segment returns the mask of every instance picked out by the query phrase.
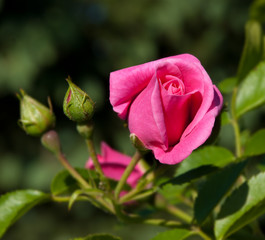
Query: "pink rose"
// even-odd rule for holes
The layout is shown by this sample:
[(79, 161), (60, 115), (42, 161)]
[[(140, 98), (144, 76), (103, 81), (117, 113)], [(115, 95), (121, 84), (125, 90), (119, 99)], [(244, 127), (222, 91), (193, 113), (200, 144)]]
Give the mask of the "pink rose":
[[(130, 162), (132, 158), (112, 149), (105, 142), (101, 142), (101, 155), (97, 155), (100, 164), (103, 172), (105, 175), (107, 177), (114, 180), (119, 181), (125, 169)], [(127, 182), (131, 187), (135, 187), (139, 179), (144, 173), (144, 169), (141, 168), (139, 164), (138, 163), (129, 177), (128, 176)], [(87, 162), (85, 167), (89, 169), (94, 169), (94, 166), (91, 158)]]
[(184, 54), (165, 58), (140, 65), (127, 68), (110, 73), (110, 101), (114, 109), (122, 119), (127, 120), (130, 132), (135, 134), (147, 148), (152, 150), (155, 156), (161, 163), (170, 164), (175, 164), (180, 162), (186, 158), (195, 149), (205, 142), (210, 135), (216, 118), (222, 107), (223, 99), (221, 94), (212, 81), (198, 59), (188, 54)]

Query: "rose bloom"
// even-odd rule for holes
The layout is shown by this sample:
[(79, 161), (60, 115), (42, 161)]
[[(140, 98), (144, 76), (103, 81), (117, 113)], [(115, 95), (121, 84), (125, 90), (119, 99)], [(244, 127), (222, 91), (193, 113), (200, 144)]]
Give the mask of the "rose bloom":
[(169, 57), (116, 71), (110, 74), (110, 101), (114, 109), (122, 119), (127, 120), (130, 132), (133, 133), (141, 140), (145, 147), (152, 150), (155, 156), (161, 163), (168, 164), (175, 164), (180, 162), (190, 155), (192, 151), (205, 142), (210, 135), (216, 118), (222, 107), (223, 99), (221, 94), (210, 78), (198, 59), (192, 55), (186, 54)]
[[(101, 142), (101, 155), (97, 155), (100, 164), (103, 172), (105, 176), (109, 178), (114, 180), (119, 181), (124, 171), (131, 160), (131, 157), (130, 157), (112, 149), (105, 142)], [(136, 186), (137, 182), (142, 175), (144, 174), (144, 169), (138, 163), (130, 175), (127, 180), (127, 184), (131, 186), (132, 188)], [(85, 167), (89, 169), (94, 169), (94, 167), (91, 157), (87, 162)], [(123, 196), (124, 192), (122, 192)]]

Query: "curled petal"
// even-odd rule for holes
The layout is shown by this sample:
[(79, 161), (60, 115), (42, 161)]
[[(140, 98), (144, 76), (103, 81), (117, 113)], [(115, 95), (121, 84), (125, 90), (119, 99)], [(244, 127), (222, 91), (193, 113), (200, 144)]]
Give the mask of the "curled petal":
[(174, 56), (161, 59), (154, 61), (131, 67), (112, 72), (110, 75), (110, 101), (113, 107), (114, 111), (118, 113), (119, 117), (123, 119), (126, 119), (128, 115), (128, 111), (131, 103), (140, 92), (147, 86), (149, 82), (152, 78), (158, 66), (166, 62), (171, 64), (177, 65), (181, 62), (185, 62), (189, 64), (196, 64), (200, 65), (199, 60), (193, 56), (189, 54), (181, 54), (183, 55)]
[(164, 151), (160, 148), (154, 146), (152, 149), (156, 158), (162, 163), (169, 164), (176, 164), (180, 162), (190, 155), (192, 151), (201, 145), (207, 140), (211, 133), (213, 128), (216, 116), (218, 115), (222, 107), (223, 101), (221, 94), (218, 89), (214, 85), (214, 98), (208, 112), (205, 115), (199, 123), (195, 126), (190, 134), (182, 138), (178, 144), (177, 144), (168, 151)]

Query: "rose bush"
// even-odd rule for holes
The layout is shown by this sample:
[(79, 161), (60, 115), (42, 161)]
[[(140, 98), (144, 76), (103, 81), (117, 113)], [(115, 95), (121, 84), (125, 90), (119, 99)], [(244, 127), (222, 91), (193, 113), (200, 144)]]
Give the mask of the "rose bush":
[[(130, 162), (132, 158), (112, 149), (105, 142), (101, 142), (101, 155), (98, 154), (97, 156), (103, 172), (105, 176), (111, 179), (118, 181), (121, 177), (125, 169)], [(139, 165), (141, 164), (137, 164), (136, 166), (129, 177), (128, 176), (127, 182), (131, 187), (135, 187), (140, 177), (144, 174), (144, 169)], [(94, 169), (94, 166), (91, 158), (87, 162), (85, 167), (89, 169)]]
[(216, 118), (222, 107), (223, 99), (221, 94), (210, 78), (198, 59), (190, 54), (184, 54), (165, 58), (140, 65), (127, 68), (110, 73), (110, 101), (114, 109), (122, 119), (127, 120), (130, 132), (135, 134), (147, 148), (152, 150), (155, 156), (161, 163), (170, 164), (176, 164), (183, 160), (195, 149), (205, 142), (210, 135)]

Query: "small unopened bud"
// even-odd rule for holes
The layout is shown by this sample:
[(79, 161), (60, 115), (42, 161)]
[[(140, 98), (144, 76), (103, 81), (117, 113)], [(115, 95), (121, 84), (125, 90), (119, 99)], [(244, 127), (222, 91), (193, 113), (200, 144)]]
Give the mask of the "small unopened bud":
[(73, 83), (70, 77), (66, 79), (69, 85), (69, 87), (67, 91), (64, 99), (63, 108), (65, 115), (71, 120), (81, 124), (86, 122), (90, 120), (92, 117), (94, 113), (94, 103), (90, 97), (83, 91), (77, 86)]
[(135, 148), (141, 152), (144, 152), (149, 151), (140, 140), (133, 132), (131, 135), (130, 133), (130, 139)]
[(50, 100), (48, 97), (49, 108), (39, 102), (28, 95), (21, 89), (21, 91), (20, 89), (21, 95), (17, 94), (18, 99), (19, 97), (20, 103), (20, 118), (19, 122), (18, 122), (22, 129), (28, 134), (32, 136), (39, 136), (55, 126), (55, 115), (53, 114)]
[(91, 123), (87, 123), (89, 124), (77, 124), (77, 130), (80, 135), (84, 138), (87, 139), (91, 139), (93, 134), (93, 124)]
[(55, 154), (59, 153), (61, 151), (61, 147), (59, 137), (56, 131), (52, 130), (51, 130), (47, 132), (41, 137), (41, 142), (44, 147)]

